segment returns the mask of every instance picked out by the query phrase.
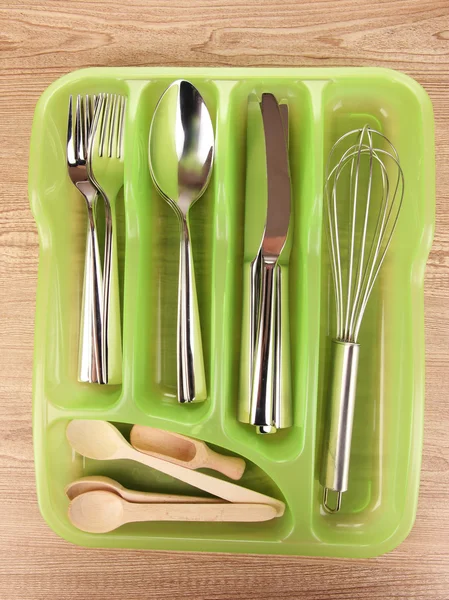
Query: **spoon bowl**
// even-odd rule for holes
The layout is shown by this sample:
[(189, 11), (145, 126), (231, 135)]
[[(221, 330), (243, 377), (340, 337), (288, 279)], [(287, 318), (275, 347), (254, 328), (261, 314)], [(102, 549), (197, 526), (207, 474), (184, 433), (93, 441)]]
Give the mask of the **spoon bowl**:
[(125, 488), (118, 482), (108, 477), (102, 476), (87, 476), (71, 482), (65, 488), (65, 492), (70, 501), (76, 497), (84, 493), (92, 491), (110, 491), (122, 497), (122, 493)]
[(120, 449), (125, 445), (129, 445), (118, 429), (108, 422), (99, 420), (80, 420), (71, 420), (66, 429), (66, 436), (72, 448), (85, 457), (97, 460), (111, 460), (115, 458)]
[(124, 521), (124, 500), (117, 495), (113, 493), (105, 491), (90, 491), (76, 497), (71, 503), (69, 507), (69, 520), (80, 530), (92, 533), (105, 533), (113, 530), (121, 526)]
[(214, 132), (210, 114), (200, 93), (189, 81), (177, 80), (169, 86), (160, 99), (156, 108), (151, 125), (149, 143), (149, 159), (152, 178), (159, 191), (170, 203), (175, 211), (180, 211), (185, 217), (190, 207), (205, 191), (211, 176), (214, 153)]

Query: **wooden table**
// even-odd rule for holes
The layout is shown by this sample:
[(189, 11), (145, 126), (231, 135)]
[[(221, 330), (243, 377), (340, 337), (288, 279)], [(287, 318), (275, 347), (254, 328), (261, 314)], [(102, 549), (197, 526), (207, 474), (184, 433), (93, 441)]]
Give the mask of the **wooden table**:
[[(115, 0), (10, 2), (0, 2), (0, 154), (2, 166), (0, 216), (0, 299), (1, 303), (0, 372), (0, 598), (5, 600), (138, 599), (169, 599), (224, 600), (235, 599), (384, 600), (388, 598), (448, 600), (449, 596), (449, 401), (446, 396), (449, 388), (449, 204), (449, 2), (445, 0), (409, 0), (360, 2), (355, 0), (290, 1), (282, 0), (232, 0), (122, 1)], [(341, 66), (345, 65), (384, 66), (402, 70), (417, 79), (429, 92), (435, 107), (437, 158), (437, 227), (426, 275), (427, 395), (421, 493), (416, 524), (408, 539), (393, 553), (377, 559), (354, 561), (273, 557), (170, 554), (133, 551), (96, 551), (73, 547), (56, 536), (44, 523), (37, 508), (34, 480), (31, 420), (31, 386), (34, 306), (38, 256), (38, 239), (27, 198), (28, 145), (33, 111), (39, 95), (56, 78), (69, 71), (92, 65)]]

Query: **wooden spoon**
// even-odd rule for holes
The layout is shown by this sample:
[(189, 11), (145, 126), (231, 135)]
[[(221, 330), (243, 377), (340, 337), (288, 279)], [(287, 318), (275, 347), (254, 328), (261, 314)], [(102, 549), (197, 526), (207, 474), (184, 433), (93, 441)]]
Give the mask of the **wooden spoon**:
[(276, 510), (273, 506), (261, 504), (235, 504), (225, 503), (204, 505), (194, 504), (137, 504), (128, 502), (115, 493), (104, 491), (92, 491), (79, 495), (71, 502), (68, 513), (70, 521), (77, 528), (90, 533), (105, 533), (113, 530), (126, 523), (134, 522), (157, 521), (234, 522), (258, 522), (272, 519), (276, 517)]
[(276, 508), (277, 516), (282, 516), (285, 510), (285, 504), (281, 501), (226, 481), (221, 480), (197, 471), (193, 471), (167, 461), (138, 452), (128, 443), (116, 427), (106, 421), (94, 420), (73, 420), (67, 425), (66, 434), (67, 438), (73, 449), (85, 457), (98, 460), (109, 460), (126, 459), (133, 460), (176, 478), (202, 490), (231, 502), (240, 503), (249, 503), (268, 504)]
[(127, 489), (118, 482), (108, 477), (102, 476), (88, 476), (75, 480), (66, 486), (65, 491), (69, 499), (72, 500), (76, 497), (87, 492), (94, 491), (108, 491), (116, 494), (129, 502), (138, 503), (216, 503), (221, 502), (220, 498), (200, 497), (157, 493), (131, 490)]
[(136, 450), (191, 469), (208, 468), (220, 472), (232, 479), (237, 480), (241, 478), (246, 466), (245, 461), (241, 458), (222, 455), (212, 450), (202, 441), (178, 434), (146, 426), (134, 425), (131, 431), (131, 444)]

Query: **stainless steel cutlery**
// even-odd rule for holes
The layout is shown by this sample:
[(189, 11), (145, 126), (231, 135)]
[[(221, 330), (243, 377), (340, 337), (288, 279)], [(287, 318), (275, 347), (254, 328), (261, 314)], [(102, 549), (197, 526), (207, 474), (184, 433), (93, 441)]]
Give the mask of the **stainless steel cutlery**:
[[(359, 352), (358, 336), (367, 303), (394, 233), (404, 195), (404, 178), (396, 149), (384, 135), (367, 125), (343, 134), (333, 146), (327, 164), (324, 200), (336, 309), (336, 334), (332, 342), (329, 410), (320, 480), (324, 489), (323, 506), (328, 513), (340, 511), (342, 493), (347, 490)], [(292, 196), (289, 157), (289, 107), (269, 92), (258, 97), (254, 93), (248, 98), (246, 203), (243, 278), (243, 310), (241, 344), (241, 370), (238, 420), (254, 426), (258, 433), (269, 434), (292, 425), (288, 273), (292, 233)], [(88, 219), (80, 340), (79, 381), (112, 385), (121, 382), (122, 353), (116, 211), (117, 198), (124, 182), (124, 153), (126, 98), (117, 94), (69, 97), (67, 159), (68, 176), (85, 199)], [(190, 209), (204, 193), (211, 178), (215, 148), (212, 118), (201, 94), (189, 81), (179, 80), (168, 86), (156, 106), (149, 133), (149, 171), (158, 191), (171, 207), (180, 224), (176, 362), (178, 402), (183, 403), (206, 400), (207, 394), (200, 322), (189, 221)], [(188, 475), (184, 465), (192, 469), (209, 462), (225, 473), (233, 470), (236, 479), (243, 471), (240, 459), (218, 457), (197, 441), (175, 434), (159, 433), (160, 439), (147, 442), (143, 451), (156, 458), (143, 458), (105, 423), (98, 432), (111, 438), (111, 452), (105, 458), (133, 458), (187, 481), (197, 481), (195, 475)], [(102, 265), (97, 231), (97, 204), (104, 202), (105, 224), (104, 260)], [(241, 498), (239, 489), (224, 483), (223, 499)], [(216, 482), (199, 474), (205, 489), (215, 489)], [(184, 467), (167, 467), (161, 459), (166, 451), (167, 460)], [(85, 441), (94, 427), (85, 422)], [(153, 438), (159, 430), (147, 428)], [(73, 421), (68, 431), (79, 431), (76, 427)], [(200, 454), (194, 461), (192, 447)], [(330, 500), (330, 492), (336, 492), (333, 504)]]
[[(404, 178), (397, 151), (385, 135), (367, 126), (347, 132), (337, 140), (330, 152), (326, 171), (325, 196), (325, 208), (332, 274), (334, 283), (336, 314), (336, 335), (332, 342), (332, 364), (327, 427), (321, 477), (323, 489), (323, 505), (328, 513), (338, 512), (341, 507), (341, 497), (348, 487), (351, 441), (360, 348), (358, 338), (363, 316), (374, 284), (383, 262), (394, 232), (402, 204), (404, 192)], [(331, 505), (329, 491), (335, 492), (335, 502)]]
[(120, 95), (102, 94), (98, 99), (93, 124), (89, 156), (91, 177), (100, 193), (104, 202), (105, 214), (105, 241), (103, 283), (103, 307), (101, 337), (102, 346), (101, 350), (103, 379), (105, 383), (116, 384), (121, 382), (121, 365), (122, 361), (121, 340), (120, 293), (119, 280), (116, 210), (117, 197), (123, 185), (124, 179), (124, 126), (126, 106), (126, 98)]
[[(121, 337), (119, 281), (117, 254), (116, 199), (124, 181), (124, 130), (126, 99), (118, 95), (101, 94), (97, 97), (77, 96), (75, 111), (70, 97), (68, 125), (67, 160), (71, 179), (86, 199), (89, 222), (82, 312), (79, 377), (80, 381), (103, 383), (121, 383)], [(273, 94), (265, 93), (262, 97), (260, 107), (264, 140), (266, 179), (266, 217), (256, 257), (251, 266), (251, 311), (250, 315), (251, 341), (251, 378), (248, 401), (248, 420), (263, 434), (291, 425), (291, 400), (289, 362), (288, 298), (282, 298), (287, 285), (279, 260), (284, 248), (290, 228), (291, 191), (288, 154), (288, 106), (279, 104)], [(200, 93), (189, 81), (179, 80), (171, 84), (160, 98), (152, 120), (149, 138), (149, 169), (156, 187), (172, 208), (180, 224), (177, 337), (177, 377), (178, 399), (181, 404), (204, 400), (207, 396), (199, 314), (189, 226), (189, 210), (205, 191), (211, 176), (214, 154), (214, 133), (210, 114)], [(105, 245), (103, 267), (100, 258), (96, 221), (96, 206), (100, 199), (105, 205)]]
[[(279, 105), (273, 94), (263, 93), (257, 110), (251, 97), (248, 109), (248, 145), (254, 144), (256, 149), (249, 148), (247, 170), (247, 195), (252, 194), (251, 186), (257, 186), (262, 198), (257, 198), (263, 219), (256, 234), (260, 237), (249, 242), (257, 252), (249, 267), (245, 265), (244, 304), (248, 307), (244, 314), (244, 325), (242, 335), (242, 346), (243, 362), (239, 415), (241, 421), (255, 425), (258, 433), (273, 433), (292, 424), (288, 306), (288, 278), (284, 270), (288, 260), (287, 238), (291, 229), (291, 188), (288, 152), (288, 106), (284, 104)], [(250, 174), (261, 169), (266, 170), (265, 189), (255, 182), (261, 173)], [(256, 155), (262, 143), (265, 150), (263, 165), (259, 164)], [(282, 266), (279, 260), (282, 254), (284, 259)], [(252, 218), (247, 212), (246, 219)]]
[[(120, 309), (115, 218), (115, 205), (117, 194), (123, 185), (123, 163), (124, 121), (126, 98), (117, 95), (101, 94), (97, 96), (78, 95), (75, 102), (72, 95), (69, 100), (67, 146), (67, 162), (69, 177), (86, 200), (88, 224), (82, 306), (79, 369), (79, 381), (103, 384), (119, 383), (121, 379), (121, 340)], [(99, 199), (105, 203), (105, 239), (104, 268), (102, 268), (96, 224), (96, 210)]]
[(99, 191), (92, 181), (90, 170), (89, 149), (89, 144), (91, 137), (91, 125), (94, 111), (95, 97), (77, 95), (76, 102), (70, 95), (68, 115), (67, 150), (66, 154), (69, 177), (85, 199), (88, 217), (85, 267), (81, 324), (80, 358), (79, 365), (79, 381), (103, 383), (101, 342), (102, 330), (103, 291), (102, 272), (96, 225), (96, 207)]
[[(67, 161), (70, 178), (86, 199), (88, 215), (88, 225), (82, 307), (79, 370), (79, 380), (83, 382), (116, 384), (121, 382), (121, 330), (119, 281), (117, 249), (116, 200), (124, 180), (124, 138), (126, 98), (116, 94), (101, 94), (95, 97), (77, 95), (76, 102), (70, 97), (69, 105), (67, 147)], [(177, 374), (178, 399), (181, 404), (205, 400), (207, 396), (199, 314), (189, 227), (189, 210), (205, 191), (211, 176), (214, 153), (214, 134), (211, 118), (203, 99), (196, 88), (188, 81), (180, 80), (170, 85), (159, 101), (151, 125), (149, 148), (149, 164), (152, 177), (162, 196), (168, 201), (179, 221), (180, 227), (180, 249), (178, 295)], [(96, 207), (99, 200), (104, 203), (105, 228), (104, 260), (102, 266), (96, 224), (97, 213)]]
[(177, 363), (177, 378), (178, 400), (181, 404), (205, 400), (207, 396), (206, 384), (197, 296), (189, 226), (189, 212), (192, 206), (205, 192), (211, 176), (214, 154), (214, 133), (210, 114), (202, 97), (196, 88), (188, 81), (180, 80), (171, 84), (161, 97), (155, 111), (151, 125), (149, 145), (149, 159), (151, 175), (156, 186), (163, 198), (169, 203), (178, 219), (180, 228), (178, 304)]

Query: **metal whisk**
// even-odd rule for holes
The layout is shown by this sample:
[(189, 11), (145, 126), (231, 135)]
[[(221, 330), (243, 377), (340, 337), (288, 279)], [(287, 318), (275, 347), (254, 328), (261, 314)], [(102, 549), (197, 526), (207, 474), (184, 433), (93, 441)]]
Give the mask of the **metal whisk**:
[[(342, 135), (332, 148), (328, 160), (324, 193), (327, 212), (328, 239), (335, 294), (337, 332), (332, 342), (332, 375), (331, 373), (327, 438), (325, 444), (321, 483), (324, 487), (323, 504), (327, 512), (333, 513), (340, 510), (342, 493), (347, 491), (351, 441), (359, 355), (358, 335), (369, 297), (389, 246), (398, 218), (404, 194), (404, 178), (397, 151), (389, 140), (381, 133), (366, 125)], [(333, 508), (329, 504), (329, 491), (336, 491), (336, 500)]]

